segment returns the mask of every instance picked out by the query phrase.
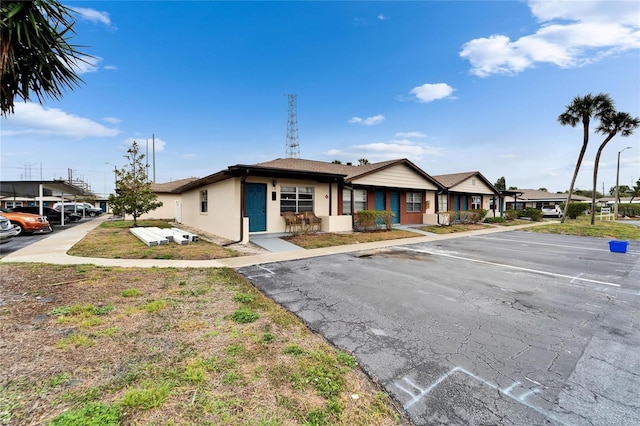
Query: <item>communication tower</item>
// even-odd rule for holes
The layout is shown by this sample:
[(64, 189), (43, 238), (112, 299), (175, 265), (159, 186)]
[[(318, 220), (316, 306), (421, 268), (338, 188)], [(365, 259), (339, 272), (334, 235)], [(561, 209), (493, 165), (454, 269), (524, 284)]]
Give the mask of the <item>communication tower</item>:
[(288, 94), (288, 119), (287, 124), (286, 147), (286, 158), (299, 158), (300, 154), (298, 133), (297, 112), (297, 94)]

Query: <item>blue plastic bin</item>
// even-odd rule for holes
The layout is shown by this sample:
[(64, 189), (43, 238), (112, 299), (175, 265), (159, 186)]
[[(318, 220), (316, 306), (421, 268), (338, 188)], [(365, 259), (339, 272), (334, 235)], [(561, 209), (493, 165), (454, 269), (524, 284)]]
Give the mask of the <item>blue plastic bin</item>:
[(627, 251), (628, 246), (629, 242), (627, 241), (616, 240), (612, 240), (609, 242), (610, 250), (611, 252), (626, 253)]

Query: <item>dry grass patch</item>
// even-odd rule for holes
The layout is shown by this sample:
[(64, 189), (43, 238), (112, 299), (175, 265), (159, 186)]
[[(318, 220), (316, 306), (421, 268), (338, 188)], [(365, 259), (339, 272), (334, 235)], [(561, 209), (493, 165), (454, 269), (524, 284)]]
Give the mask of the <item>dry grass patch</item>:
[[(186, 245), (181, 245), (173, 243), (149, 247), (132, 234), (129, 230), (132, 224), (131, 220), (130, 221), (105, 222), (91, 232), (68, 251), (68, 255), (83, 257), (136, 259), (163, 259), (186, 260), (203, 260), (227, 258), (239, 256), (238, 252), (201, 239), (196, 242), (192, 242)], [(150, 221), (141, 220), (139, 226), (156, 226), (162, 228), (169, 228), (173, 225), (166, 221)]]
[(287, 241), (306, 249), (310, 249), (360, 243), (416, 237), (421, 236), (420, 234), (403, 230), (393, 229), (389, 231), (385, 230), (366, 232), (336, 233), (307, 233), (293, 234), (282, 238)]
[[(356, 425), (392, 425), (404, 422), (387, 396), (362, 373), (353, 357), (336, 349), (303, 325), (297, 318), (268, 299), (232, 269), (112, 268), (83, 265), (1, 264), (0, 270), (0, 424), (111, 425), (135, 424), (212, 425)], [(238, 318), (232, 314), (243, 311)]]

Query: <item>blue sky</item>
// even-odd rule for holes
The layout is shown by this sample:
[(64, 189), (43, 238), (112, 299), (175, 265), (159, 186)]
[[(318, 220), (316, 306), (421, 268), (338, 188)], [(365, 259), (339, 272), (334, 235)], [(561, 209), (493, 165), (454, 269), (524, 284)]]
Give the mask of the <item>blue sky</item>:
[[(74, 42), (95, 58), (81, 70), (85, 83), (58, 101), (47, 100), (45, 104), (16, 102), (15, 114), (0, 120), (2, 136), (1, 165), (2, 180), (67, 178), (69, 168), (101, 195), (113, 192), (113, 165), (124, 166), (126, 150), (135, 139), (145, 151), (155, 134), (155, 176), (157, 182), (208, 175), (235, 164), (251, 164), (286, 156), (287, 94), (296, 93), (300, 158), (357, 163), (361, 157), (373, 162), (406, 157), (431, 175), (480, 170), (492, 183), (504, 175), (508, 186), (567, 191), (582, 142), (582, 128), (562, 127), (556, 120), (575, 96), (604, 92), (614, 99), (617, 109), (640, 117), (640, 3), (633, 1), (561, 1), (286, 2), (142, 1), (76, 1), (64, 3), (77, 11)], [(621, 154), (620, 183), (630, 185), (640, 177), (640, 131), (628, 138), (616, 137), (604, 149), (599, 167), (598, 190), (614, 187), (618, 151), (632, 146)], [(594, 133), (575, 187), (590, 190), (596, 149), (604, 137)]]

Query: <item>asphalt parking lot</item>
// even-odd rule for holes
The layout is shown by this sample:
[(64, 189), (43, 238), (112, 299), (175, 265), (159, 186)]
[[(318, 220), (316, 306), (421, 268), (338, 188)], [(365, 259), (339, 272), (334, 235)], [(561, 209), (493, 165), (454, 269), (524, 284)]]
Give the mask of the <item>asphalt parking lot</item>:
[(376, 250), (253, 266), (240, 269), (257, 287), (305, 321), (313, 329), (339, 347), (354, 354), (365, 371), (380, 383), (416, 424), (611, 425), (640, 424), (640, 305), (640, 241), (631, 241), (627, 253), (610, 253), (607, 239), (510, 231), (497, 234), (465, 237)]
[[(21, 235), (15, 237), (10, 241), (6, 243), (0, 244), (0, 256), (5, 256), (49, 236), (52, 233), (48, 231), (42, 231), (31, 234)], [(64, 226), (52, 224), (53, 232), (60, 232), (92, 219), (94, 218), (86, 218), (75, 222), (66, 223)]]

